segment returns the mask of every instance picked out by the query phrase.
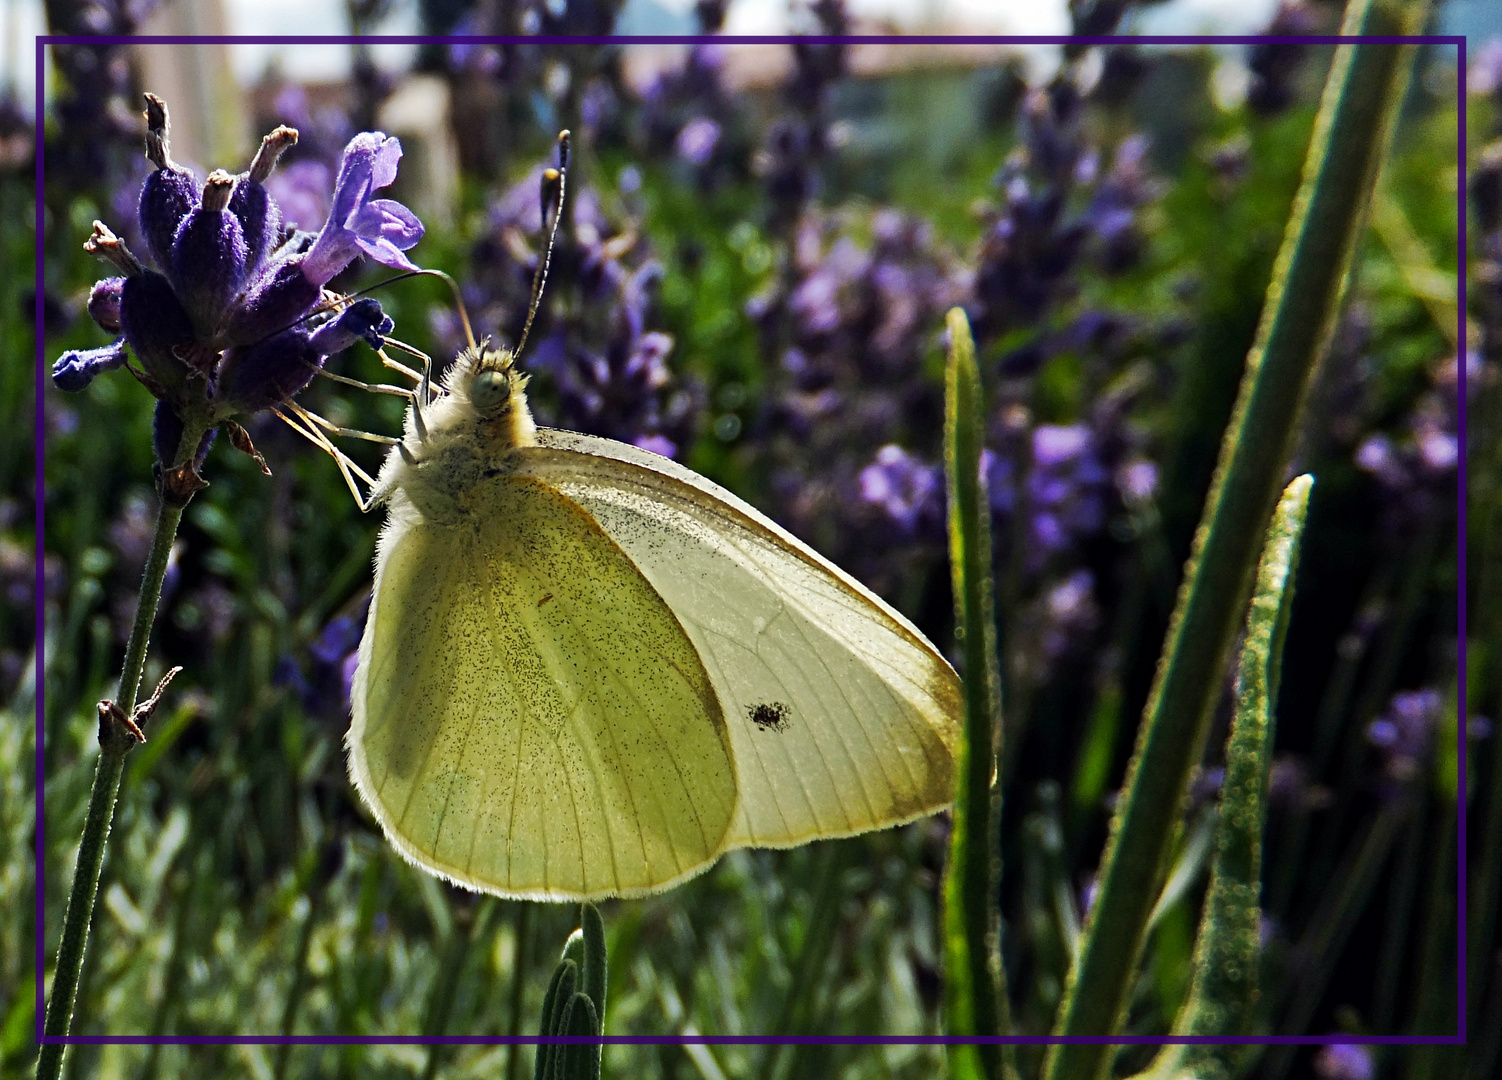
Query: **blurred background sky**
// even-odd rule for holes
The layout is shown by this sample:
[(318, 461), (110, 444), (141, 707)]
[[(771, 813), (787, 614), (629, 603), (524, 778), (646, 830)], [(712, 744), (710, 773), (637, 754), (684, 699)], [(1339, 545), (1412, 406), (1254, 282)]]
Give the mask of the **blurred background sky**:
[[(1044, 35), (1068, 32), (1067, 0), (849, 0), (860, 32), (907, 32)], [(163, 4), (140, 32), (252, 35), (339, 35), (351, 32), (344, 0), (195, 0)], [(1278, 0), (1172, 0), (1143, 12), (1129, 14), (1123, 25), (1124, 33), (1245, 34), (1266, 26)], [(337, 81), (348, 73), (350, 50), (339, 45), (288, 47), (249, 44), (232, 50), (231, 59), (237, 78), (246, 86), (256, 81), (274, 60), (284, 75), (296, 81)], [(46, 31), (42, 0), (0, 0), (5, 16), (0, 22), (0, 82), (28, 104), (34, 99), (35, 67), (34, 37)], [(623, 34), (685, 34), (694, 32), (693, 0), (629, 0), (617, 31)], [(779, 34), (801, 29), (791, 0), (732, 0), (725, 28), (727, 34)], [(1449, 0), (1441, 5), (1439, 33), (1465, 33), (1476, 42), (1502, 32), (1502, 5), (1492, 0)], [(394, 35), (418, 33), (417, 4), (407, 0), (398, 3), (380, 32)], [(375, 50), (377, 62), (401, 71), (409, 64), (414, 46), (388, 44)], [(1050, 65), (1043, 49), (1038, 51), (1040, 67)]]

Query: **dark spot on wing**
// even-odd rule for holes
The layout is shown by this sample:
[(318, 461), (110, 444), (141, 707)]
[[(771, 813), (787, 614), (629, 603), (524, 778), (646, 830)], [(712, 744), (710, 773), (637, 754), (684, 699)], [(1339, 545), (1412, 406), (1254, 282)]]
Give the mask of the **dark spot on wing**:
[(545, 594), (539, 599), (538, 604), (539, 608), (545, 604), (553, 598), (553, 594), (550, 592)]
[(791, 708), (781, 701), (755, 704), (748, 711), (748, 718), (757, 725), (759, 730), (781, 732), (785, 730), (791, 719)]

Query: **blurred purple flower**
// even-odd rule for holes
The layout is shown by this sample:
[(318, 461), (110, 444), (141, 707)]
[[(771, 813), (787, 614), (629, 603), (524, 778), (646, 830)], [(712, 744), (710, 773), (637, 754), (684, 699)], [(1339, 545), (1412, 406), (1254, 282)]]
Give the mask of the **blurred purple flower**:
[(1123, 498), (1129, 505), (1144, 504), (1150, 502), (1156, 495), (1159, 477), (1158, 466), (1153, 462), (1141, 459), (1125, 463), (1117, 468), (1115, 475), (1116, 486)]
[[(1432, 371), (1430, 387), (1418, 396), (1396, 430), (1375, 432), (1362, 439), (1354, 454), (1355, 465), (1378, 481), (1388, 495), (1400, 496), (1391, 505), (1400, 510), (1411, 503), (1418, 507), (1427, 505), (1430, 494), (1446, 494), (1459, 460), (1459, 359), (1451, 356)], [(1495, 378), (1495, 365), (1486, 363), (1477, 352), (1469, 352), (1465, 357), (1467, 394), (1472, 394)]]
[(1390, 779), (1401, 782), (1409, 779), (1416, 774), (1429, 750), (1434, 732), (1443, 713), (1444, 699), (1438, 690), (1432, 688), (1395, 694), (1389, 703), (1387, 711), (1367, 726), (1367, 740), (1383, 754), (1385, 772)]
[(333, 173), (327, 165), (320, 161), (306, 159), (293, 162), (271, 176), (265, 186), (281, 208), (284, 221), (303, 231), (315, 232), (322, 228), (329, 215)]
[(1475, 52), (1467, 71), (1466, 86), (1469, 94), (1479, 96), (1502, 94), (1502, 37), (1490, 37)]
[(1321, 1080), (1372, 1080), (1376, 1072), (1372, 1055), (1369, 1047), (1352, 1044), (1331, 1044), (1321, 1048), (1315, 1062), (1315, 1069)]
[(277, 685), (288, 687), (296, 694), (308, 714), (342, 722), (347, 719), (350, 707), (350, 687), (369, 604), (368, 596), (351, 611), (331, 619), (308, 646), (310, 660), (305, 674), (303, 664), (294, 656), (283, 656), (279, 662)]
[(713, 120), (706, 117), (696, 117), (681, 129), (675, 142), (675, 152), (682, 158), (696, 167), (702, 167), (710, 160), (720, 140), (722, 127)]
[(1029, 560), (1036, 568), (1051, 554), (1065, 548), (1075, 537), (1096, 531), (1102, 527), (1105, 513), (1104, 490), (1108, 476), (1098, 459), (1093, 432), (1083, 425), (1039, 425), (1032, 434), (1032, 465), (1027, 484), (1030, 537), (1033, 543), (1028, 552)]
[[(570, 184), (571, 214), (555, 246), (547, 304), (539, 316), (527, 365), (536, 375), (530, 397), (540, 422), (627, 442), (671, 458), (682, 454), (697, 429), (701, 395), (696, 384), (678, 378), (670, 362), (673, 337), (653, 328), (656, 290), (664, 270), (643, 239), (640, 221), (606, 215), (600, 193), (590, 186), (577, 190)], [(488, 230), (474, 244), (465, 298), (475, 321), (515, 341), (524, 319), (540, 248), (539, 168), (504, 192), (490, 207)], [(446, 318), (439, 330), (446, 346), (459, 346), (459, 330)], [(553, 323), (547, 309), (569, 309), (572, 317)]]
[(1031, 635), (1036, 642), (1037, 678), (1044, 678), (1063, 657), (1078, 647), (1099, 624), (1100, 614), (1094, 596), (1094, 574), (1081, 568), (1045, 590), (1040, 598), (1036, 627)]
[(890, 444), (879, 449), (873, 462), (860, 472), (858, 480), (861, 499), (882, 511), (897, 527), (900, 533), (907, 537), (914, 535), (921, 521), (942, 515), (943, 474), (941, 469), (918, 461), (898, 446)]

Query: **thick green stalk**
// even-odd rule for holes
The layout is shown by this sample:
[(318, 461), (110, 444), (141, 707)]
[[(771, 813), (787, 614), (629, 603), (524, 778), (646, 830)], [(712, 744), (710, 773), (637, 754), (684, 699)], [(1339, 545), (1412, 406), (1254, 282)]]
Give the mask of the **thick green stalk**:
[[(997, 894), (997, 808), (991, 791), (996, 769), (996, 737), (1000, 704), (988, 504), (980, 463), (984, 435), (983, 400), (971, 333), (963, 311), (957, 307), (948, 314), (950, 345), (946, 374), (945, 447), (950, 558), (957, 618), (964, 658), (965, 725), (958, 755), (956, 795), (952, 815), (949, 863), (944, 888), (946, 1031), (950, 1035), (995, 1036), (1009, 1033), (1008, 1011), (998, 947)], [(994, 1044), (950, 1045), (951, 1074), (957, 1078), (981, 1077), (992, 1080), (1016, 1071), (1000, 1046)]]
[[(1309, 148), (1303, 180), (1276, 264), (1258, 337), (1252, 351), (1183, 585), (1102, 864), (1099, 891), (1054, 1032), (1060, 1035), (1107, 1035), (1121, 1030), (1149, 916), (1174, 843), (1191, 768), (1198, 762), (1238, 619), (1249, 594), (1259, 544), (1276, 501), (1313, 371), (1332, 335), (1375, 175), (1384, 156), (1411, 62), (1412, 47), (1353, 41), (1337, 49)], [(1354, 0), (1341, 31), (1347, 36), (1412, 33), (1423, 23), (1425, 0)], [(1108, 1073), (1114, 1050), (1106, 1045), (1053, 1046), (1045, 1068), (1046, 1080), (1100, 1080)]]
[[(61, 1037), (69, 1034), (108, 839), (126, 755), (136, 742), (123, 726), (102, 714), (100, 728), (101, 749), (70, 893), (45, 1022), (44, 1037)], [(131, 716), (136, 707), (148, 644), (170, 557), (185, 504), (163, 498), (142, 584), (118, 689), (118, 705), (124, 716)], [(67, 1046), (60, 1043), (44, 1043), (38, 1059), (37, 1080), (58, 1080)], [(196, 446), (199, 435), (195, 434), (185, 445)]]
[[(1288, 622), (1299, 549), (1313, 478), (1305, 474), (1291, 482), (1279, 503), (1261, 558), (1236, 680), (1236, 711), (1228, 743), (1216, 855), (1196, 942), (1194, 979), (1190, 994), (1173, 1027), (1173, 1034), (1193, 1036), (1245, 1036), (1252, 1033), (1260, 955), (1262, 837), (1282, 648)], [(1148, 1073), (1157, 1080), (1186, 1074), (1205, 1080), (1227, 1080), (1234, 1075), (1242, 1046), (1166, 1046)]]

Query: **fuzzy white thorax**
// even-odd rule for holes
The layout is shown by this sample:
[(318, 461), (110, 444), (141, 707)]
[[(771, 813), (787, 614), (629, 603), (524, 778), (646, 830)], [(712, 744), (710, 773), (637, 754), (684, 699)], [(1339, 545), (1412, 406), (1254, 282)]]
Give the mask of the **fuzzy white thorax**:
[(410, 504), (423, 517), (441, 524), (457, 524), (467, 511), (465, 494), (486, 477), (506, 468), (510, 452), (518, 447), (537, 445), (536, 428), (524, 394), (529, 377), (517, 370), (511, 350), (490, 350), (483, 341), (478, 347), (462, 349), (443, 381), (446, 393), (422, 409), (422, 426), (419, 430), (414, 404), (407, 412), (403, 442), (390, 451), (380, 473), (374, 501), (390, 501), (393, 516)]

